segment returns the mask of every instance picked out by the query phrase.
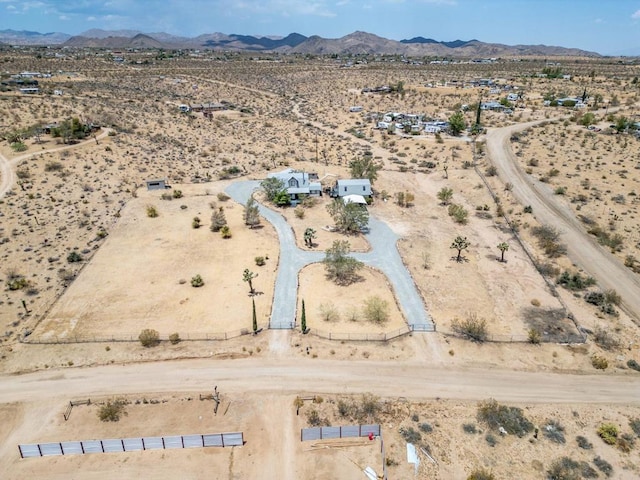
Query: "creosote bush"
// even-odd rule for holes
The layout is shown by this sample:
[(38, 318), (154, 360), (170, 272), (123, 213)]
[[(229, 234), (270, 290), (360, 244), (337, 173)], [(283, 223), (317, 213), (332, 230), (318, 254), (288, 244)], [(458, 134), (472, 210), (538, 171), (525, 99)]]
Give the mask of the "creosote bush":
[(619, 432), (618, 428), (615, 424), (609, 423), (601, 424), (597, 431), (598, 436), (600, 436), (605, 443), (609, 445), (613, 445), (617, 443)]
[(494, 480), (496, 479), (495, 475), (491, 472), (483, 468), (481, 468), (473, 471), (467, 478), (467, 480)]
[(488, 339), (487, 320), (479, 317), (474, 313), (468, 315), (466, 319), (461, 320), (455, 317), (450, 324), (454, 332), (460, 335), (464, 336), (473, 341), (482, 343)]
[(479, 403), (477, 414), (478, 421), (485, 423), (491, 430), (497, 430), (501, 427), (505, 429), (507, 433), (521, 437), (534, 430), (534, 425), (525, 417), (521, 408), (502, 405), (493, 399), (491, 399)]
[(170, 335), (169, 338), (170, 343), (174, 345), (180, 343), (181, 339), (178, 333), (174, 333)]
[(158, 217), (159, 214), (157, 209), (156, 207), (152, 205), (148, 205), (146, 208), (146, 213), (149, 218), (154, 218)]
[(141, 345), (147, 348), (156, 346), (160, 343), (159, 336), (159, 332), (153, 329), (145, 329), (140, 332), (139, 339)]
[(121, 416), (128, 414), (125, 410), (126, 400), (117, 399), (112, 401), (106, 401), (108, 402), (99, 408), (98, 415), (100, 420), (104, 422), (116, 422), (120, 420)]
[(201, 287), (204, 285), (204, 281), (201, 276), (202, 275), (198, 274), (191, 278), (191, 286), (197, 288)]

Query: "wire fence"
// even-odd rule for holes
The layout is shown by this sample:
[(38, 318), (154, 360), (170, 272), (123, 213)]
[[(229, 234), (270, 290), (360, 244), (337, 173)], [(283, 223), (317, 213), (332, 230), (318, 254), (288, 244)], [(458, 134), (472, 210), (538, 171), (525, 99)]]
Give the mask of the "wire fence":
[(22, 444), (18, 445), (21, 458), (28, 458), (50, 456), (97, 453), (110, 453), (165, 449), (177, 449), (215, 447), (244, 446), (243, 432), (233, 432), (231, 433), (184, 435), (153, 437), (144, 437), (117, 439), (55, 442), (31, 444)]
[[(584, 333), (580, 333), (562, 332), (564, 333), (545, 334), (543, 333), (538, 336), (532, 336), (528, 334), (507, 334), (501, 335), (487, 334), (481, 341), (488, 343), (545, 343), (568, 344), (582, 344), (586, 343), (588, 336)], [(476, 341), (480, 340), (471, 337), (462, 333), (446, 331), (448, 332), (442, 332), (444, 335)]]
[(306, 333), (325, 339), (339, 341), (361, 341), (384, 342), (407, 335), (415, 331), (424, 332), (435, 332), (435, 324), (417, 324), (415, 325), (406, 325), (396, 330), (388, 332), (373, 333), (369, 332), (329, 332), (310, 327)]

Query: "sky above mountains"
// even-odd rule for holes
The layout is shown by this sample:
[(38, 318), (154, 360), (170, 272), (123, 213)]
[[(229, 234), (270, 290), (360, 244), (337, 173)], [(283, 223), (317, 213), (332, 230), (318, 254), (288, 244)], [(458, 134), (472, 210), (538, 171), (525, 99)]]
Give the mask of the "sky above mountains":
[(147, 32), (163, 32), (188, 37), (217, 32), (253, 35), (286, 35), (295, 31), (307, 36), (318, 35), (327, 38), (337, 38), (358, 30), (397, 40), (419, 36), (429, 37), (441, 41), (478, 39), (484, 42), (509, 44), (542, 44), (584, 49), (607, 55), (640, 55), (640, 0), (25, 0), (0, 0), (0, 29), (28, 30), (42, 32), (62, 32), (75, 35), (92, 28), (110, 30), (129, 29)]

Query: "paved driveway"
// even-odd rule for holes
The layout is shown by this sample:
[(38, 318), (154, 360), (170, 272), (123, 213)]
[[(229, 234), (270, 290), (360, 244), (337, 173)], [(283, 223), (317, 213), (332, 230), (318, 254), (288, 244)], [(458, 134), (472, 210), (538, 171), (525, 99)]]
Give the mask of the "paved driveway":
[[(424, 307), (421, 297), (408, 271), (403, 263), (396, 246), (398, 237), (385, 223), (371, 216), (369, 223), (370, 231), (366, 236), (373, 250), (366, 253), (354, 253), (353, 257), (383, 272), (393, 286), (395, 294), (403, 311), (408, 324), (418, 329), (432, 330), (434, 326)], [(270, 323), (270, 328), (294, 328), (297, 308), (298, 273), (306, 265), (322, 261), (325, 256), (324, 252), (302, 250), (297, 247), (292, 229), (281, 214), (259, 203), (260, 214), (274, 226), (279, 237), (280, 247), (278, 270), (276, 280), (273, 305)], [(253, 192), (259, 188), (260, 181), (241, 181), (232, 184), (225, 190), (237, 203), (245, 204)]]

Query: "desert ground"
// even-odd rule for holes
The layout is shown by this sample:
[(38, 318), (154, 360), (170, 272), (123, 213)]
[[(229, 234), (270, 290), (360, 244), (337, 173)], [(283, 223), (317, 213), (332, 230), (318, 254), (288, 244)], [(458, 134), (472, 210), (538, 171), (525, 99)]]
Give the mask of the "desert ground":
[[(638, 455), (640, 376), (631, 365), (640, 360), (637, 301), (640, 239), (637, 217), (639, 138), (611, 127), (621, 116), (634, 122), (639, 90), (633, 67), (613, 60), (558, 60), (571, 79), (540, 77), (545, 61), (410, 65), (383, 59), (345, 68), (340, 59), (204, 54), (161, 59), (152, 52), (130, 52), (126, 64), (115, 65), (101, 52), (76, 52), (55, 57), (19, 50), (2, 50), (3, 72), (40, 71), (54, 73), (40, 82), (41, 94), (30, 96), (7, 89), (1, 92), (0, 158), (1, 358), (0, 454), (6, 478), (65, 478), (81, 470), (84, 478), (149, 476), (195, 478), (363, 478), (367, 466), (392, 478), (465, 479), (482, 468), (499, 478), (549, 478), (564, 456), (577, 463), (583, 478), (638, 478), (640, 466)], [(244, 225), (244, 207), (223, 194), (228, 186), (290, 167), (318, 174), (326, 187), (338, 178), (350, 178), (350, 163), (367, 157), (379, 165), (369, 212), (399, 236), (397, 248), (437, 332), (414, 332), (385, 342), (331, 341), (312, 332), (360, 335), (397, 332), (408, 320), (391, 283), (381, 271), (365, 266), (358, 281), (345, 287), (326, 279), (323, 265), (315, 262), (299, 270), (295, 331), (268, 329), (281, 250), (277, 233), (264, 218), (257, 229)], [(19, 459), (18, 443), (201, 433), (244, 431), (244, 447)], [(406, 112), (446, 120), (462, 106), (506, 96), (461, 83), (487, 77), (525, 93), (509, 113), (482, 111), (483, 135), (407, 134), (376, 129), (371, 113)], [(336, 240), (348, 240), (352, 252), (371, 252), (367, 235), (345, 235), (332, 231), (327, 194), (297, 209), (270, 205), (260, 192), (255, 198), (283, 216), (292, 229), (298, 249), (324, 252)], [(380, 422), (386, 459), (378, 439), (300, 442), (300, 428), (313, 424), (345, 425)], [(502, 435), (479, 417), (479, 405), (491, 399), (520, 409), (540, 433)], [(49, 134), (21, 136), (25, 149), (10, 145), (10, 133), (73, 118), (101, 126), (87, 139), (69, 145)], [(573, 222), (571, 232), (550, 222), (527, 198), (523, 183), (532, 184)], [(508, 131), (508, 148), (524, 180), (506, 175), (490, 139)], [(126, 400), (126, 416), (113, 423), (97, 419), (101, 404), (119, 398)], [(582, 95), (585, 88), (590, 98), (587, 109), (544, 106), (544, 98)], [(362, 313), (363, 302), (373, 296), (385, 301), (388, 319), (373, 324)], [(197, 112), (180, 113), (178, 105), (225, 101), (229, 108), (206, 117)], [(232, 236), (225, 238), (210, 229), (212, 214), (222, 207)], [(615, 423), (620, 437), (609, 446), (596, 434), (602, 423)], [(141, 329), (157, 329), (162, 343), (146, 349), (137, 340)], [(469, 321), (486, 327), (482, 341), (471, 341), (459, 324)], [(406, 464), (406, 441), (422, 448), (419, 468)], [(223, 395), (217, 416), (210, 400), (198, 400), (217, 384)], [(402, 90), (391, 94), (362, 93), (362, 88), (401, 83)], [(61, 416), (69, 401), (91, 397), (92, 405), (75, 407), (68, 422)], [(451, 243), (457, 235), (470, 241), (459, 263)], [(171, 189), (148, 192), (145, 181), (165, 178)], [(582, 262), (580, 241), (592, 243), (598, 255)], [(310, 335), (300, 333), (300, 303), (304, 298)], [(305, 246), (302, 233), (309, 226), (318, 232), (312, 250)], [(252, 295), (242, 275), (246, 268), (257, 274)], [(583, 300), (589, 291), (607, 300), (598, 306)], [(253, 302), (260, 332), (251, 336)], [(472, 107), (463, 113), (468, 126), (476, 120)], [(409, 205), (397, 201), (399, 193), (414, 195)], [(190, 282), (198, 274), (205, 284), (195, 289)], [(306, 399), (297, 416), (294, 404), (297, 397)], [(459, 218), (452, 214), (451, 204), (467, 213)], [(440, 199), (442, 189), (451, 188), (451, 199)], [(544, 244), (540, 231), (557, 234)], [(509, 245), (501, 261), (500, 243)], [(592, 262), (605, 271), (599, 279)]]

